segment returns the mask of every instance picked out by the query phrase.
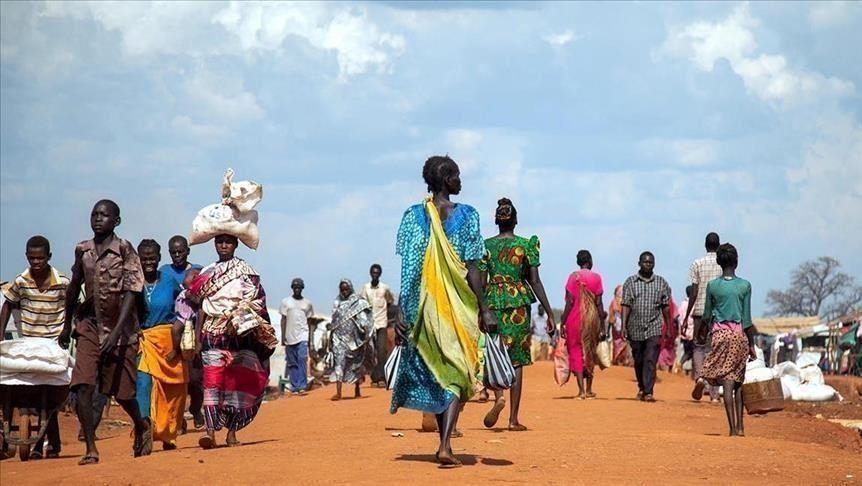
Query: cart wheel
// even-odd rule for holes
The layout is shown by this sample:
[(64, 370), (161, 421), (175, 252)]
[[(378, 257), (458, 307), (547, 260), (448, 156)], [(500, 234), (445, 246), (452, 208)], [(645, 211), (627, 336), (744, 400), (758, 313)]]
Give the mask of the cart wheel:
[[(30, 418), (28, 413), (22, 413), (19, 409), (18, 424), (18, 435), (20, 440), (27, 441), (30, 436)], [(30, 454), (30, 448), (29, 444), (18, 444), (18, 453), (20, 461), (28, 461)]]

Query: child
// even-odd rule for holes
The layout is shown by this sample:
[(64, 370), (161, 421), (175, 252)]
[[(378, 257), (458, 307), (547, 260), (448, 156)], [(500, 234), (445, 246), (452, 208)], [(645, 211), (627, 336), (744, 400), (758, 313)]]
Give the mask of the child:
[[(92, 400), (97, 383), (102, 394), (115, 397), (135, 425), (133, 452), (134, 457), (149, 455), (152, 449), (152, 430), (148, 419), (142, 418), (136, 399), (137, 353), (136, 304), (140, 299), (144, 281), (140, 260), (131, 244), (115, 235), (114, 230), (120, 223), (120, 209), (112, 200), (100, 200), (93, 208), (90, 219), (94, 237), (76, 245), (71, 283), (67, 292), (65, 323), (60, 339), (61, 346), (68, 346), (72, 331), (72, 321), (75, 317), (76, 361), (72, 376), (71, 389), (77, 393), (77, 413), (85, 436), (86, 453), (79, 461), (79, 466), (99, 463), (99, 454), (96, 447)], [(76, 297), (84, 284), (87, 299), (79, 306)]]
[(703, 319), (712, 325), (711, 350), (704, 362), (702, 376), (696, 383), (696, 389), (702, 390), (707, 382), (715, 387), (723, 386), (724, 401), (729, 427), (729, 436), (744, 436), (741, 387), (743, 383), (747, 359), (756, 359), (753, 343), (754, 329), (750, 313), (751, 285), (747, 280), (737, 277), (735, 273), (738, 263), (738, 255), (734, 245), (722, 244), (717, 251), (716, 261), (722, 267), (722, 276), (708, 283)]
[[(0, 341), (2, 341), (10, 317), (14, 309), (20, 310), (20, 334), (25, 337), (38, 337), (56, 339), (61, 335), (65, 318), (66, 291), (70, 281), (50, 265), (51, 254), (49, 241), (44, 236), (34, 236), (27, 241), (25, 250), (29, 268), (16, 277), (11, 284), (3, 289), (4, 302), (0, 311)], [(49, 444), (46, 456), (50, 458), (58, 458), (61, 446), (57, 416), (55, 412), (49, 419), (46, 433)], [(43, 442), (38, 441), (30, 454), (30, 459), (40, 459), (43, 454)]]

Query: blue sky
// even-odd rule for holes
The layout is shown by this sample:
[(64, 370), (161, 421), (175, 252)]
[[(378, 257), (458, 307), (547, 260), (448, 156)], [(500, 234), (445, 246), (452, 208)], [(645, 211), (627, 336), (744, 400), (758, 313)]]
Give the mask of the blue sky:
[[(397, 287), (400, 262), (394, 253), (395, 232), (404, 208), (422, 198), (421, 164), (429, 155), (447, 153), (462, 165), (464, 192), (458, 200), (478, 208), (486, 237), (494, 234), (493, 213), (498, 197), (509, 196), (519, 209), (519, 234), (538, 234), (542, 242), (542, 274), (553, 304), (562, 304), (563, 284), (579, 249), (590, 248), (608, 289), (636, 270), (637, 255), (646, 248), (656, 253), (658, 270), (681, 297), (689, 263), (703, 252), (703, 236), (713, 229), (740, 248), (741, 274), (753, 281), (755, 314), (763, 313), (767, 289), (785, 287), (796, 264), (825, 254), (840, 259), (846, 272), (862, 278), (862, 125), (860, 121), (862, 77), (862, 3), (826, 3), (408, 3), (45, 3), (0, 2), (0, 41), (0, 275), (6, 281), (25, 268), (24, 242), (35, 233), (52, 240), (55, 265), (68, 272), (75, 242), (89, 238), (88, 215), (95, 200), (115, 198), (124, 213), (119, 235), (133, 241), (188, 233), (196, 210), (217, 201), (223, 169), (233, 166), (239, 178), (263, 183), (260, 250), (239, 252), (261, 272), (272, 306), (288, 293), (290, 278), (302, 275), (319, 310), (327, 311), (342, 276), (365, 282), (370, 262), (384, 265), (384, 279)], [(216, 257), (210, 244), (193, 248), (191, 260), (205, 264)]]

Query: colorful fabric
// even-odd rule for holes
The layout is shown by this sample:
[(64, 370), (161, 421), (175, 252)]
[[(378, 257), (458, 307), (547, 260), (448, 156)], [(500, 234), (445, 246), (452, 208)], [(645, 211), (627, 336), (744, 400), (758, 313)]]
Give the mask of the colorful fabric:
[(510, 309), (524, 306), (528, 307), (536, 301), (536, 297), (524, 277), (529, 267), (536, 267), (540, 266), (539, 251), (540, 244), (537, 236), (532, 236), (529, 240), (517, 235), (511, 238), (496, 237), (485, 240), (486, 254), (477, 267), (488, 274), (488, 279), (485, 292), (485, 299), (491, 309)]
[[(242, 259), (234, 258), (225, 262), (217, 262), (206, 267), (201, 273), (203, 280), (199, 289), (205, 318), (202, 324), (202, 349), (204, 400), (203, 408), (207, 429), (218, 430), (223, 427), (236, 431), (248, 425), (254, 418), (261, 404), (269, 373), (269, 357), (277, 344), (266, 307), (266, 295), (256, 271)], [(238, 336), (236, 332), (235, 317), (258, 319), (258, 325), (246, 333)]]
[[(371, 317), (371, 308), (370, 304), (353, 292), (351, 283), (351, 295), (343, 300), (340, 296), (335, 302), (331, 322), (329, 326), (331, 343), (330, 350), (333, 356), (333, 368), (329, 378), (334, 382), (353, 383), (361, 382), (365, 373), (363, 366), (366, 356), (367, 347), (374, 336), (374, 323)], [(343, 279), (342, 283), (350, 282)]]
[(570, 365), (570, 369), (574, 372), (582, 372), (590, 376), (594, 366), (598, 361), (595, 355), (595, 348), (598, 343), (601, 331), (596, 304), (596, 296), (603, 294), (603, 286), (601, 277), (598, 273), (585, 269), (580, 269), (569, 276), (566, 285), (566, 292), (572, 297), (572, 306), (565, 322)]
[(398, 369), (390, 410), (393, 414), (401, 407), (437, 414), (443, 412), (455, 398), (469, 399), (478, 383), (478, 304), (466, 281), (466, 267), (464, 262), (481, 260), (485, 250), (479, 227), (479, 216), (475, 209), (466, 205), (456, 204), (445, 221), (441, 221), (437, 210), (430, 198), (423, 204), (414, 205), (406, 211), (399, 228), (396, 251), (402, 258), (402, 270), (400, 303), (405, 321), (411, 328), (411, 338), (402, 347), (401, 362)]
[[(93, 320), (100, 325), (100, 339), (118, 325), (125, 325), (117, 322), (124, 293), (129, 292), (141, 293), (143, 289), (144, 278), (139, 258), (133, 246), (127, 241), (114, 235), (109, 243), (98, 254), (94, 240), (86, 240), (79, 243), (75, 249), (76, 257), (72, 272), (83, 276), (86, 299), (78, 308), (78, 317)], [(136, 326), (126, 326), (119, 344), (124, 345), (132, 342), (137, 331)]]
[(737, 323), (738, 329), (722, 328), (712, 331), (711, 348), (704, 361), (701, 376), (714, 386), (719, 386), (725, 381), (732, 381), (738, 383), (743, 383), (749, 351), (747, 338), (741, 328), (741, 323)]
[(44, 290), (40, 290), (27, 269), (15, 278), (8, 286), (4, 286), (2, 292), (5, 299), (12, 304), (17, 304), (20, 314), (19, 320), (20, 326), (20, 332), (22, 336), (33, 337), (56, 338), (61, 334), (65, 318), (65, 305), (66, 291), (70, 280), (51, 266), (47, 286)]
[(531, 346), (532, 337), (530, 307), (518, 307), (514, 308), (493, 309), (496, 316), (500, 335), (503, 342), (506, 346), (508, 354), (513, 366), (525, 366), (532, 365)]
[(224, 428), (235, 431), (240, 430), (252, 422), (258, 411), (262, 402), (269, 374), (269, 360), (261, 361), (256, 353), (251, 350), (251, 335), (241, 338), (234, 336), (215, 335), (203, 332), (202, 339), (203, 385), (204, 389), (203, 410), (207, 429), (218, 430)]
[(669, 303), (671, 320), (663, 320), (662, 331), (659, 341), (660, 350), (658, 361), (658, 366), (670, 369), (674, 365), (676, 358), (676, 340), (679, 335), (679, 329), (678, 325), (679, 319), (679, 310), (672, 298)]
[[(177, 352), (171, 359), (167, 359), (174, 349), (171, 322), (145, 329), (139, 342), (139, 355), (137, 379), (137, 392), (136, 396), (142, 416), (151, 418), (154, 429), (154, 439), (172, 443), (176, 440), (178, 429), (177, 427), (184, 413), (189, 377), (185, 364)], [(175, 281), (170, 281), (172, 286)]]
[(708, 322), (732, 321), (741, 323), (745, 329), (753, 325), (751, 314), (751, 284), (746, 280), (738, 277), (726, 278), (722, 277), (708, 283), (703, 318)]

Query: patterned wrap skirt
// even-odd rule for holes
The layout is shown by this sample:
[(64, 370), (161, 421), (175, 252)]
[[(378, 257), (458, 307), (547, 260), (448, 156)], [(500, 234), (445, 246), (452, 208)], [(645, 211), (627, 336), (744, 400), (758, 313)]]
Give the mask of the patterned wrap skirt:
[(749, 350), (747, 337), (739, 324), (729, 326), (719, 322), (713, 330), (711, 341), (711, 350), (705, 358), (701, 376), (712, 385), (717, 386), (726, 381), (732, 381), (738, 383), (743, 383)]
[(214, 430), (226, 429), (237, 431), (250, 424), (256, 415), (262, 402), (269, 374), (269, 360), (261, 360), (257, 353), (251, 349), (253, 345), (251, 336), (238, 337), (212, 334), (204, 332), (202, 336), (203, 387), (204, 391), (203, 409), (207, 429)]

